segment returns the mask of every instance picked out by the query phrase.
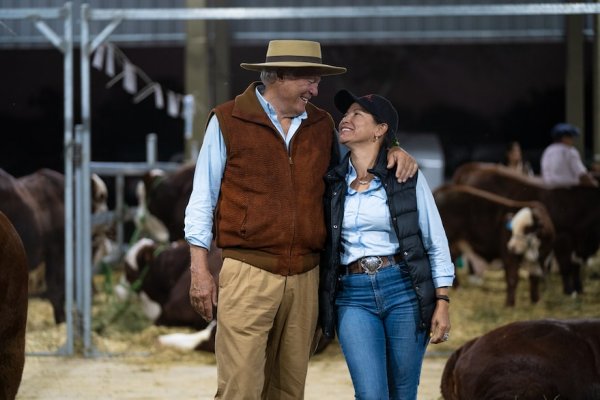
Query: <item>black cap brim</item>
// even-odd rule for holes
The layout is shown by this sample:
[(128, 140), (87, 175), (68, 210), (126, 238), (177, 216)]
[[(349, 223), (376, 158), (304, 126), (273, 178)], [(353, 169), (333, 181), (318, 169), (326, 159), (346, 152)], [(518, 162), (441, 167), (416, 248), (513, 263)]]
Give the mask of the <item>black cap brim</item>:
[(348, 109), (352, 104), (356, 102), (360, 104), (364, 107), (364, 105), (360, 103), (359, 98), (347, 90), (342, 89), (335, 94), (334, 99), (334, 103), (337, 109), (342, 113), (346, 113)]

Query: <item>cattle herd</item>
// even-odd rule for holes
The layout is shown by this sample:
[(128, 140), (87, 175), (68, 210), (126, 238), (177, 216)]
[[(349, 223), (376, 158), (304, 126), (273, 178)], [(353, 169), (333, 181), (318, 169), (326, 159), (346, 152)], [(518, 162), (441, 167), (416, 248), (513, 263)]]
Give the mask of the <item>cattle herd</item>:
[[(524, 176), (500, 165), (484, 163), (468, 163), (458, 168), (450, 182), (435, 190), (434, 195), (447, 235), (453, 259), (469, 260), (471, 273), (480, 277), (487, 264), (499, 259), (504, 269), (506, 288), (506, 306), (514, 308), (520, 273), (528, 274), (530, 301), (534, 303), (540, 300), (540, 284), (550, 273), (553, 262), (558, 265), (564, 294), (574, 296), (583, 293), (582, 267), (586, 259), (597, 253), (600, 242), (600, 189), (584, 187), (553, 188), (543, 185), (538, 179)], [(600, 399), (600, 320), (541, 320), (515, 323), (498, 328), (468, 342), (451, 354), (442, 377), (441, 387), (444, 399), (537, 399), (541, 398)], [(58, 172), (44, 169), (17, 179), (0, 168), (0, 394), (0, 398), (14, 398), (22, 374), (29, 271), (29, 296), (41, 295), (52, 304), (56, 324), (64, 323), (64, 177)], [(138, 200), (135, 222), (135, 243), (131, 243), (120, 264), (122, 275), (115, 291), (120, 299), (138, 295), (146, 317), (156, 325), (189, 327), (197, 330), (195, 334), (173, 334), (159, 337), (160, 343), (186, 350), (214, 351), (215, 324), (205, 322), (189, 305), (189, 249), (183, 238), (184, 211), (192, 189), (194, 165), (188, 164), (171, 174), (156, 170), (149, 171), (139, 182), (136, 192)], [(106, 211), (107, 188), (99, 177), (92, 178), (93, 213)], [(111, 229), (95, 226), (93, 239), (96, 263), (100, 258)], [(209, 256), (210, 270), (217, 281), (222, 261), (220, 249), (213, 244)], [(31, 276), (42, 274), (42, 285), (33, 284)], [(321, 351), (328, 343), (321, 343), (317, 351)], [(456, 280), (457, 291), (463, 283)]]

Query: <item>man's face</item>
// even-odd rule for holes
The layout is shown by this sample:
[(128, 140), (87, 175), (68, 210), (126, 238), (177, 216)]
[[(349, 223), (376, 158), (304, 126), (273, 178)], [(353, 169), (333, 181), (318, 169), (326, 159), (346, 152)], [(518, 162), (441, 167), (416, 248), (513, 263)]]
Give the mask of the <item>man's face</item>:
[(298, 76), (286, 75), (278, 80), (275, 105), (279, 107), (278, 112), (285, 117), (294, 117), (303, 113), (306, 108), (306, 104), (310, 101), (312, 97), (318, 95), (318, 86), (322, 77), (316, 75)]

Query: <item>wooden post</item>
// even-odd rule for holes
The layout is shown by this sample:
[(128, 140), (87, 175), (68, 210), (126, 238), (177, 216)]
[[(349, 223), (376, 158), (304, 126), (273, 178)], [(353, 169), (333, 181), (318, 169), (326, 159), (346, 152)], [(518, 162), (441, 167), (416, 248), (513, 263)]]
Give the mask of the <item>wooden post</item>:
[(583, 39), (584, 16), (580, 15), (570, 15), (566, 17), (566, 80), (565, 107), (566, 121), (578, 127), (581, 132), (581, 136), (577, 138), (575, 144), (583, 158), (585, 157), (585, 151), (584, 147), (585, 139), (585, 131), (584, 108), (585, 103), (584, 94), (584, 56)]
[[(213, 98), (210, 87), (210, 59), (209, 46), (207, 36), (206, 21), (202, 20), (187, 20), (186, 25), (187, 38), (185, 48), (185, 93), (194, 95), (195, 101), (195, 111), (193, 121), (193, 130), (191, 139), (185, 145), (185, 160), (191, 160), (195, 154), (192, 154), (194, 148), (198, 149), (202, 143), (208, 112), (213, 104)], [(186, 0), (187, 8), (202, 8), (206, 6), (206, 0)]]

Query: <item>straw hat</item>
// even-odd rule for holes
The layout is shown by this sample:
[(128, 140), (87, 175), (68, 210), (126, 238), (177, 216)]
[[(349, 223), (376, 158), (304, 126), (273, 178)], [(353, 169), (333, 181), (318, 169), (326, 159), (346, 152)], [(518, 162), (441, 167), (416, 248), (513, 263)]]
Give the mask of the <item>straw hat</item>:
[(265, 63), (243, 63), (239, 65), (245, 69), (259, 72), (267, 68), (315, 68), (321, 76), (342, 74), (346, 72), (346, 68), (322, 64), (321, 49), (319, 42), (299, 40), (273, 40), (269, 42)]

